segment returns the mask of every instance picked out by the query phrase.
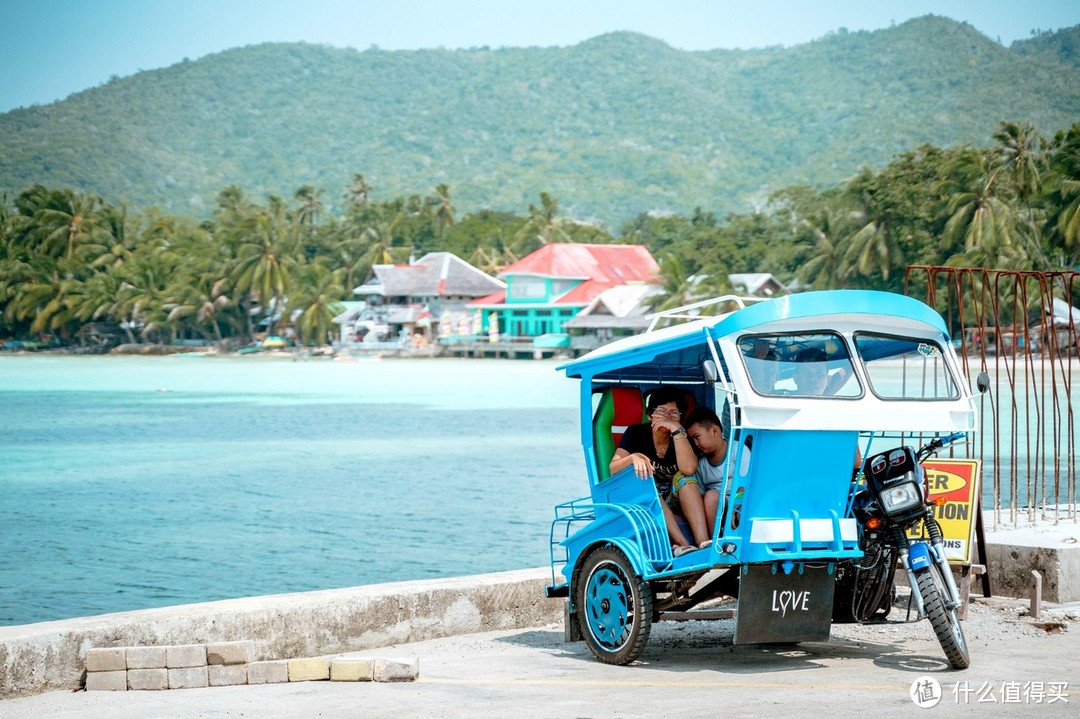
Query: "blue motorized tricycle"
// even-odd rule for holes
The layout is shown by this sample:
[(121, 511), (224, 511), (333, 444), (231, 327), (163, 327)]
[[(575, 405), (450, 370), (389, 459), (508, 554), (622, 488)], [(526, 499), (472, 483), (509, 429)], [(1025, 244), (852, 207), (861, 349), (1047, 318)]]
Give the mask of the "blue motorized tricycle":
[[(884, 292), (844, 290), (798, 294), (762, 301), (734, 297), (718, 298), (656, 316), (648, 332), (611, 343), (559, 368), (580, 382), (581, 439), (590, 495), (557, 505), (551, 531), (552, 582), (546, 593), (566, 599), (565, 632), (568, 641), (583, 639), (594, 656), (605, 663), (628, 664), (642, 655), (654, 621), (695, 615), (695, 607), (725, 596), (736, 597), (734, 644), (791, 643), (828, 640), (832, 622), (860, 622), (883, 617), (892, 605), (898, 569), (906, 577), (917, 617), (929, 619), (950, 663), (958, 669), (969, 665), (968, 649), (957, 613), (961, 603), (929, 505), (920, 460), (975, 431), (976, 411), (940, 314), (916, 299)], [(707, 407), (723, 418), (726, 443), (719, 506), (710, 542), (685, 553), (675, 551), (656, 484), (629, 466), (609, 476), (608, 469), (628, 426), (646, 422), (647, 397), (661, 388), (681, 392), (689, 406)], [(701, 317), (708, 304), (733, 311)], [(923, 539), (910, 539), (907, 530), (922, 523)], [(808, 368), (820, 381), (806, 381)]]

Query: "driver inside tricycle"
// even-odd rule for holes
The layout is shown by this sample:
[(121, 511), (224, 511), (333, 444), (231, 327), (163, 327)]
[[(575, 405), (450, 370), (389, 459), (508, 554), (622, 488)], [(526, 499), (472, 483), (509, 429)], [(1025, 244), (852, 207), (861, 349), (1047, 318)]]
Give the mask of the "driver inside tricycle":
[[(890, 600), (895, 569), (906, 572), (920, 617), (929, 617), (953, 666), (967, 666), (967, 650), (956, 614), (958, 600), (951, 573), (931, 526), (928, 542), (908, 542), (903, 531), (928, 516), (918, 452), (910, 450), (901, 462), (896, 448), (926, 437), (939, 438), (933, 452), (975, 430), (975, 409), (941, 316), (925, 304), (904, 296), (872, 291), (807, 292), (764, 301), (728, 296), (658, 315), (648, 332), (607, 345), (558, 368), (579, 382), (581, 440), (590, 495), (557, 505), (551, 529), (552, 581), (547, 595), (565, 598), (565, 634), (568, 641), (583, 639), (596, 659), (626, 665), (642, 655), (653, 623), (673, 616), (711, 618), (731, 613), (702, 611), (724, 597), (734, 597), (735, 644), (827, 641), (832, 621), (864, 621)], [(678, 421), (690, 417), (718, 417), (724, 446), (718, 466), (687, 467), (685, 444), (702, 452)], [(697, 515), (688, 523), (672, 493), (701, 488), (706, 470), (712, 472), (717, 498), (704, 540)], [(652, 452), (633, 453), (657, 423), (655, 398), (663, 396), (668, 410), (659, 415), (664, 423)], [(666, 446), (675, 462), (675, 482), (659, 479)], [(732, 310), (702, 317), (706, 307)], [(884, 546), (867, 551), (871, 539)]]

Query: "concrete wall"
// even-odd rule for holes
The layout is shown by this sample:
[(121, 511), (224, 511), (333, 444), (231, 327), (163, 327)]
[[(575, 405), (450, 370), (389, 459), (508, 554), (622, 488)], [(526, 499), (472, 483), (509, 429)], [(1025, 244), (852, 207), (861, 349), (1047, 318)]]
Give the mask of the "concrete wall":
[(1033, 582), (1032, 570), (1038, 571), (1042, 578), (1042, 599), (1049, 602), (1064, 603), (1080, 601), (1080, 548), (1074, 547), (1067, 548), (987, 544), (987, 564), (994, 595), (1021, 598), (1031, 598)]
[(983, 517), (986, 534), (987, 566), (993, 593), (998, 596), (1029, 598), (1032, 593), (1032, 570), (1038, 571), (1042, 577), (1042, 599), (1049, 602), (1063, 603), (1080, 601), (1080, 523), (1074, 518), (1070, 519), (1062, 512), (1062, 520), (1042, 519), (1031, 521), (1021, 518), (1014, 527), (1006, 523), (1008, 515), (1003, 512), (1003, 518), (996, 523), (993, 511), (985, 511)]
[(239, 640), (254, 640), (257, 660), (319, 656), (374, 648), (453, 635), (540, 625), (562, 621), (562, 601), (544, 597), (544, 587), (551, 581), (548, 568), (444, 579), (403, 582), (341, 589), (248, 598), (119, 613), (0, 628), (0, 699), (80, 686), (87, 649), (105, 647), (195, 644)]

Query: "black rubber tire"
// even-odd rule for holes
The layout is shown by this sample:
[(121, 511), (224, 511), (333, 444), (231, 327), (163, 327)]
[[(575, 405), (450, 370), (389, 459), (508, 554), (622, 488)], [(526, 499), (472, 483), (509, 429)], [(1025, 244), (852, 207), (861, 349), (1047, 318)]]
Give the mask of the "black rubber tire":
[(940, 644), (951, 666), (956, 669), (966, 669), (970, 664), (968, 648), (960, 622), (954, 609), (947, 609), (944, 601), (945, 591), (940, 570), (932, 563), (929, 567), (916, 572), (917, 585), (922, 596), (925, 610)]
[(648, 584), (635, 574), (631, 563), (619, 549), (612, 547), (603, 547), (592, 552), (585, 558), (576, 573), (578, 580), (574, 589), (576, 614), (582, 637), (592, 654), (603, 663), (618, 665), (630, 664), (640, 656), (648, 640), (653, 620), (652, 593)]

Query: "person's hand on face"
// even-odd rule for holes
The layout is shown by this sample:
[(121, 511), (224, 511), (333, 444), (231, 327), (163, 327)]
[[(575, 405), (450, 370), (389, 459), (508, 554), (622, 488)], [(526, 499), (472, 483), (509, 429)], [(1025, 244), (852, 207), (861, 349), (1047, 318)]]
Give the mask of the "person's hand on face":
[(670, 432), (681, 428), (681, 414), (674, 403), (669, 403), (655, 408), (650, 416), (650, 422), (652, 427), (666, 429)]

